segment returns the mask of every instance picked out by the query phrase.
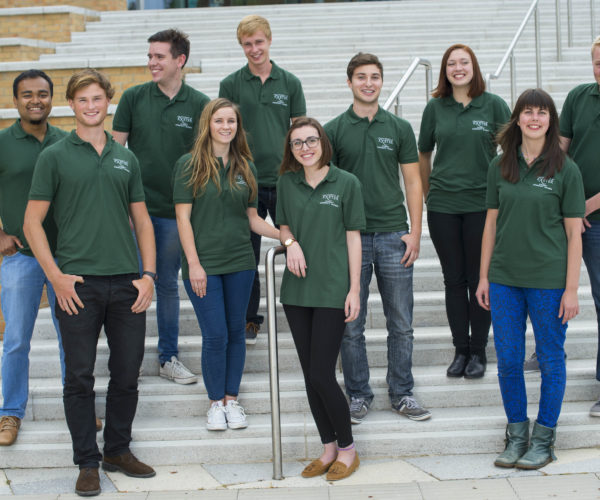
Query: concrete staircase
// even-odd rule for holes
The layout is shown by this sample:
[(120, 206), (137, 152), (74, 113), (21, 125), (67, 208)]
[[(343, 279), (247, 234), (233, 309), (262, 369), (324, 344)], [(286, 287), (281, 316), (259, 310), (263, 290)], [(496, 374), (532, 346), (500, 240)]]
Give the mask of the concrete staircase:
[[(237, 23), (246, 14), (256, 12), (270, 19), (273, 30), (273, 59), (302, 78), (310, 114), (324, 121), (343, 111), (352, 101), (345, 83), (345, 67), (349, 58), (359, 50), (376, 52), (383, 59), (386, 81), (383, 98), (389, 93), (414, 55), (431, 59), (436, 77), (442, 53), (449, 44), (460, 41), (473, 46), (484, 72), (493, 72), (528, 7), (522, 0), (460, 1), (409, 0), (396, 2), (285, 5), (268, 7), (101, 13), (101, 22), (89, 24), (85, 33), (74, 33), (71, 44), (57, 44), (55, 56), (42, 56), (40, 64), (56, 69), (70, 58), (84, 54), (90, 62), (145, 58), (147, 35), (173, 25), (191, 34), (193, 58), (202, 60), (202, 73), (188, 75), (187, 81), (212, 97), (217, 96), (219, 80), (246, 62), (234, 36)], [(432, 420), (414, 423), (390, 411), (385, 380), (386, 350), (385, 323), (376, 284), (372, 283), (366, 334), (375, 398), (372, 411), (362, 425), (353, 428), (360, 453), (366, 456), (392, 456), (455, 453), (492, 452), (502, 449), (505, 420), (498, 388), (492, 335), (488, 352), (488, 371), (482, 380), (447, 379), (444, 371), (454, 355), (444, 307), (444, 293), (439, 263), (425, 227), (421, 255), (415, 266), (414, 356), (415, 396), (434, 413)], [(249, 346), (240, 399), (249, 415), (249, 429), (214, 434), (205, 430), (207, 398), (203, 383), (181, 387), (158, 377), (156, 313), (153, 306), (148, 313), (148, 328), (138, 411), (134, 426), (134, 452), (153, 465), (210, 462), (268, 461), (271, 457), (269, 384), (266, 334), (260, 333), (256, 346)], [(57, 345), (48, 310), (40, 311), (31, 352), (31, 387), (28, 413), (16, 445), (1, 451), (0, 467), (71, 466), (71, 445), (63, 414)], [(581, 314), (568, 328), (568, 380), (557, 445), (558, 449), (600, 445), (600, 422), (588, 416), (589, 406), (599, 395), (594, 375), (597, 343), (597, 325), (586, 273), (583, 267), (580, 292)], [(278, 309), (280, 378), (284, 458), (313, 457), (321, 445), (307, 403), (301, 374), (284, 313)], [(570, 87), (591, 80), (589, 19), (586, 0), (574, 0), (575, 47), (564, 49), (564, 63), (555, 63), (553, 1), (543, 0), (541, 8), (544, 85), (561, 104)], [(195, 373), (200, 373), (201, 335), (190, 303), (181, 286), (180, 357)], [(517, 52), (518, 89), (534, 86), (533, 26), (525, 34)], [(404, 115), (417, 131), (424, 102), (423, 76), (418, 75), (402, 94)], [(97, 364), (97, 415), (103, 416), (108, 373), (106, 338), (100, 337)], [(531, 405), (530, 416), (535, 417), (539, 386), (539, 373), (526, 376)], [(492, 89), (509, 100), (508, 73)], [(527, 332), (527, 352), (533, 351), (533, 335)], [(277, 262), (277, 282), (284, 266), (282, 257)], [(275, 243), (264, 240), (262, 253)], [(566, 41), (566, 19), (562, 27)]]

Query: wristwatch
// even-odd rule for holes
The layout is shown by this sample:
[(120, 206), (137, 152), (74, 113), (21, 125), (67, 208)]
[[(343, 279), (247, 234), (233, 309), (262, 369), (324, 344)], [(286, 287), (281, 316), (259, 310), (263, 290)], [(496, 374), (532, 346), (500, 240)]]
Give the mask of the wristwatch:
[(150, 271), (145, 270), (144, 272), (143, 270), (142, 276), (145, 275), (147, 275), (153, 279), (153, 281), (156, 281), (157, 279), (157, 274)]
[(284, 243), (283, 243), (286, 248), (290, 247), (293, 243), (297, 241), (297, 240), (293, 238), (289, 238), (285, 240)]

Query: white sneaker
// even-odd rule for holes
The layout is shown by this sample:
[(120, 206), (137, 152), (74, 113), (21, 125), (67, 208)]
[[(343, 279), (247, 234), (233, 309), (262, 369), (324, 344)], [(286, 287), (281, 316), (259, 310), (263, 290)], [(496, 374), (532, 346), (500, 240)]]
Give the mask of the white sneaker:
[(208, 430), (226, 430), (228, 426), (226, 416), (226, 409), (221, 401), (213, 402), (207, 413), (207, 426), (206, 426)]
[(171, 360), (164, 363), (164, 365), (160, 367), (159, 375), (162, 377), (180, 384), (190, 384), (198, 382), (197, 376), (195, 375), (189, 370), (174, 356), (172, 356)]
[(225, 413), (228, 427), (232, 429), (239, 429), (246, 428), (248, 424), (246, 417), (244, 408), (235, 400), (229, 400), (225, 408)]

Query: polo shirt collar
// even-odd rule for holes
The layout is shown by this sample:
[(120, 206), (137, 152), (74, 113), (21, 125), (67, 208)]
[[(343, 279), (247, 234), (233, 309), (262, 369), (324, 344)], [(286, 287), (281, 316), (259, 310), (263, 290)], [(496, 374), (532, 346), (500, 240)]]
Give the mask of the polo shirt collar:
[(598, 84), (595, 85), (594, 84), (590, 90), (590, 95), (600, 96), (600, 85)]
[[(360, 117), (354, 112), (353, 108), (353, 104), (351, 104), (348, 109), (346, 113), (349, 119), (352, 124), (356, 124), (362, 120), (367, 120), (367, 117)], [(378, 110), (374, 117), (372, 121), (385, 122), (387, 118), (386, 111), (380, 106), (378, 106)]]
[[(188, 98), (189, 89), (183, 80), (182, 84), (178, 92), (172, 100), (175, 101), (184, 101)], [(154, 96), (161, 97), (169, 100), (169, 97), (165, 93), (161, 91), (156, 82), (151, 82), (152, 88), (153, 88), (152, 92)]]
[[(484, 94), (482, 94), (472, 99), (470, 103), (466, 106), (463, 108), (466, 109), (469, 107), (474, 107), (481, 108), (483, 104)], [(442, 103), (448, 106), (452, 106), (459, 105), (458, 101), (456, 101), (452, 94), (442, 98)]]
[[(324, 182), (335, 182), (339, 175), (339, 169), (330, 163), (329, 166), (329, 171), (326, 176), (321, 182), (320, 185)], [(299, 184), (303, 183), (308, 186), (305, 177), (304, 170), (302, 167), (297, 171), (293, 173), (293, 179), (295, 183)]]
[[(279, 68), (273, 60), (269, 60), (272, 65), (271, 73), (267, 79), (272, 79), (276, 80), (281, 78), (282, 72), (281, 68)], [(260, 78), (251, 72), (249, 68), (249, 64), (246, 64), (242, 69), (242, 74), (246, 80), (250, 80), (254, 78)]]
[[(91, 145), (89, 142), (85, 141), (78, 136), (74, 128), (67, 137), (68, 140), (77, 145)], [(104, 130), (107, 140), (103, 153), (111, 149), (113, 144), (114, 140), (111, 134)]]
[[(11, 127), (11, 131), (16, 139), (23, 139), (29, 136), (34, 137), (24, 131), (21, 124), (21, 120), (20, 118), (15, 121)], [(47, 122), (47, 127), (45, 139), (55, 133), (53, 129)], [(38, 140), (35, 137), (34, 139)]]

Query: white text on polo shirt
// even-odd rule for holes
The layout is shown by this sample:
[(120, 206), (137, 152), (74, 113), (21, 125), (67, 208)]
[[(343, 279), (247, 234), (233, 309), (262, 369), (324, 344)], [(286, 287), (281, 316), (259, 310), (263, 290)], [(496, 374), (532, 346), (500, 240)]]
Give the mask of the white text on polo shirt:
[(273, 96), (274, 100), (273, 100), (272, 104), (284, 106), (288, 107), (288, 95), (284, 94), (275, 94), (274, 92)]
[(475, 131), (481, 131), (490, 132), (487, 121), (479, 120), (473, 120), (472, 125), (473, 123), (473, 127), (472, 130)]
[(180, 115), (178, 115), (177, 118), (177, 122), (175, 126), (184, 128), (193, 129), (192, 124), (193, 120), (192, 117)]
[(552, 187), (547, 184), (553, 184), (554, 182), (554, 178), (550, 178), (548, 179), (542, 176), (541, 176), (537, 178), (537, 184), (533, 184), (534, 187), (540, 187), (548, 190), (552, 190)]
[(114, 158), (114, 165), (113, 165), (115, 169), (123, 170), (129, 173), (130, 173), (130, 170), (126, 167), (128, 167), (128, 162), (120, 159)]
[(322, 196), (322, 200), (324, 200), (320, 202), (320, 204), (325, 205), (329, 205), (337, 208), (339, 205), (335, 203), (338, 202), (339, 204), (339, 195), (337, 194), (323, 194)]
[(382, 137), (378, 137), (377, 140), (378, 144), (377, 149), (388, 150), (393, 151), (393, 139), (389, 138)]

